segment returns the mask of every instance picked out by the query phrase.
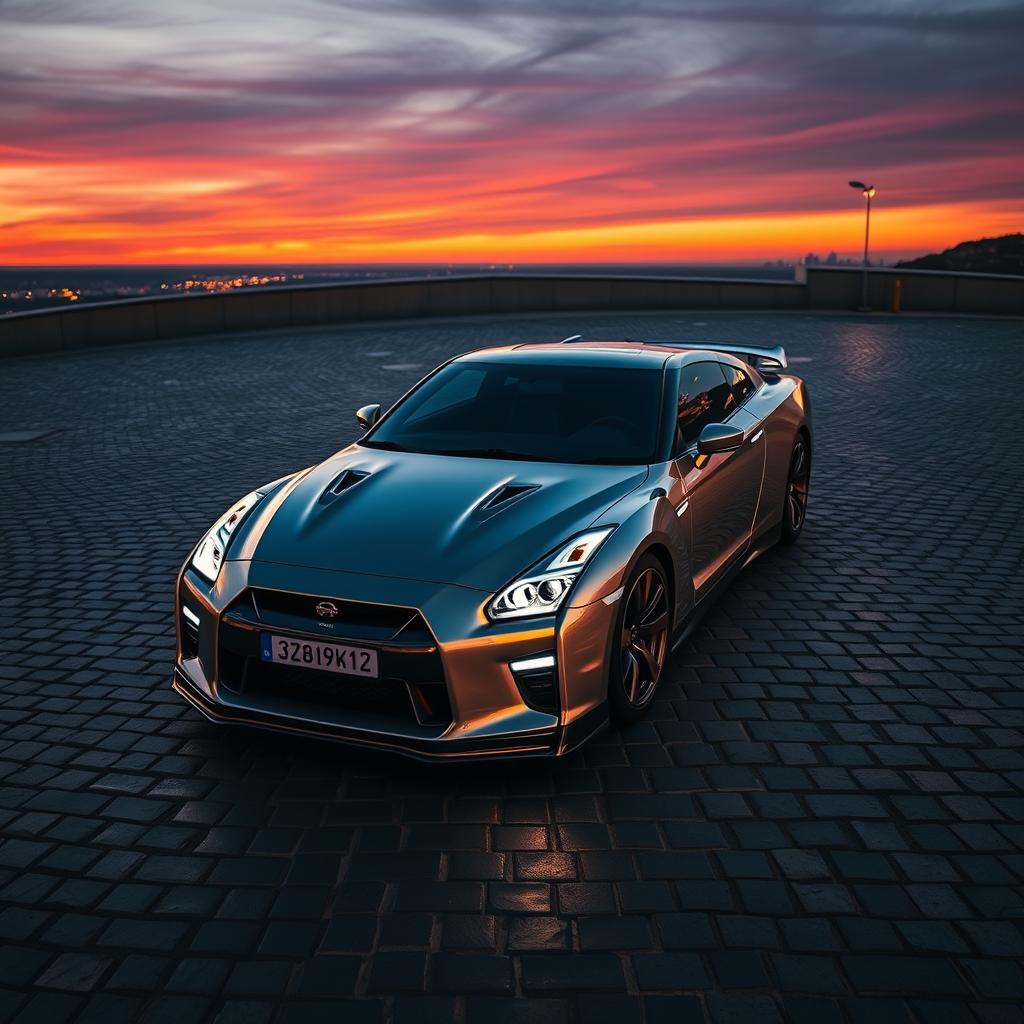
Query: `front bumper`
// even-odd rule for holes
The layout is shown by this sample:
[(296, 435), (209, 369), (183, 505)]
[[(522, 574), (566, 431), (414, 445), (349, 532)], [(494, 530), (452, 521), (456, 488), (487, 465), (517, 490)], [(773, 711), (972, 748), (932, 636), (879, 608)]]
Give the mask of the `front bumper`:
[[(244, 725), (389, 751), (429, 760), (559, 756), (578, 746), (607, 723), (606, 694), (608, 651), (617, 606), (598, 601), (585, 607), (564, 609), (555, 624), (542, 620), (492, 624), (482, 611), (490, 594), (460, 587), (266, 563), (227, 561), (213, 589), (186, 567), (178, 582), (178, 645), (172, 685), (177, 692), (211, 721)], [(359, 680), (356, 686), (368, 692), (369, 706), (339, 706), (334, 699), (350, 679), (316, 672), (311, 691), (304, 680), (276, 676), (271, 687), (266, 686), (267, 666), (258, 662), (259, 633), (269, 630), (319, 640), (372, 646), (380, 652), (383, 678), (377, 684)], [(542, 702), (510, 665), (544, 655), (555, 655), (555, 699), (548, 690)], [(325, 599), (374, 612), (359, 616), (361, 624), (319, 620), (314, 613), (315, 604)], [(407, 611), (414, 624), (389, 637), (387, 623), (375, 625), (378, 608)]]

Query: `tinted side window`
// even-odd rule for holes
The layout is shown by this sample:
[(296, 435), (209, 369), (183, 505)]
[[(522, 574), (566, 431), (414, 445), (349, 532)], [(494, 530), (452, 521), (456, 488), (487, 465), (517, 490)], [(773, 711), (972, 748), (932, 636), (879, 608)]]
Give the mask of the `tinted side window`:
[(735, 400), (720, 363), (706, 362), (682, 367), (677, 412), (676, 453), (683, 451), (695, 443), (703, 427), (709, 423), (722, 422), (735, 407)]
[(756, 386), (747, 373), (740, 369), (729, 365), (724, 365), (723, 370), (732, 390), (735, 400), (735, 406), (741, 405), (754, 390)]

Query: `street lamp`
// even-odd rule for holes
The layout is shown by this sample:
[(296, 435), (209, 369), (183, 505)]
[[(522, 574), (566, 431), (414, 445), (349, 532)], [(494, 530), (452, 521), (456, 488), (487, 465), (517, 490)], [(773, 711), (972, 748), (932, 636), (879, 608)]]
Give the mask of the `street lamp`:
[(868, 291), (868, 264), (871, 199), (876, 193), (875, 186), (852, 180), (848, 182), (850, 187), (861, 191), (866, 200), (866, 212), (863, 269), (861, 310), (865, 311), (869, 309), (867, 301)]

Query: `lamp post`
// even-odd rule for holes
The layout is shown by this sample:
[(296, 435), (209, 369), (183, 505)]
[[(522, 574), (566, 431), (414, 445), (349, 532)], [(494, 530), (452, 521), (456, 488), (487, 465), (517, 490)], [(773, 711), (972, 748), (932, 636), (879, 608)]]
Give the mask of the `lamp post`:
[(850, 187), (861, 191), (866, 200), (866, 209), (865, 232), (863, 264), (862, 295), (861, 312), (869, 309), (867, 300), (868, 294), (869, 237), (870, 223), (871, 199), (876, 193), (875, 186), (852, 180), (848, 182)]

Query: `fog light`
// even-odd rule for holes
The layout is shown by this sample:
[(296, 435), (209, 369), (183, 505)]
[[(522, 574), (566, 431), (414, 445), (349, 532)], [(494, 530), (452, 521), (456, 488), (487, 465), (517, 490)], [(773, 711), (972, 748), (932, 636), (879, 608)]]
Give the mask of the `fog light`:
[(530, 708), (548, 713), (557, 713), (559, 703), (556, 660), (554, 654), (544, 654), (515, 661), (509, 665), (523, 701)]
[(510, 666), (514, 673), (525, 673), (542, 669), (553, 669), (555, 665), (555, 659), (554, 655), (543, 655), (533, 658), (525, 659), (510, 663)]
[(182, 648), (183, 657), (194, 657), (198, 655), (200, 632), (200, 617), (186, 605), (181, 604), (182, 618), (181, 624)]

